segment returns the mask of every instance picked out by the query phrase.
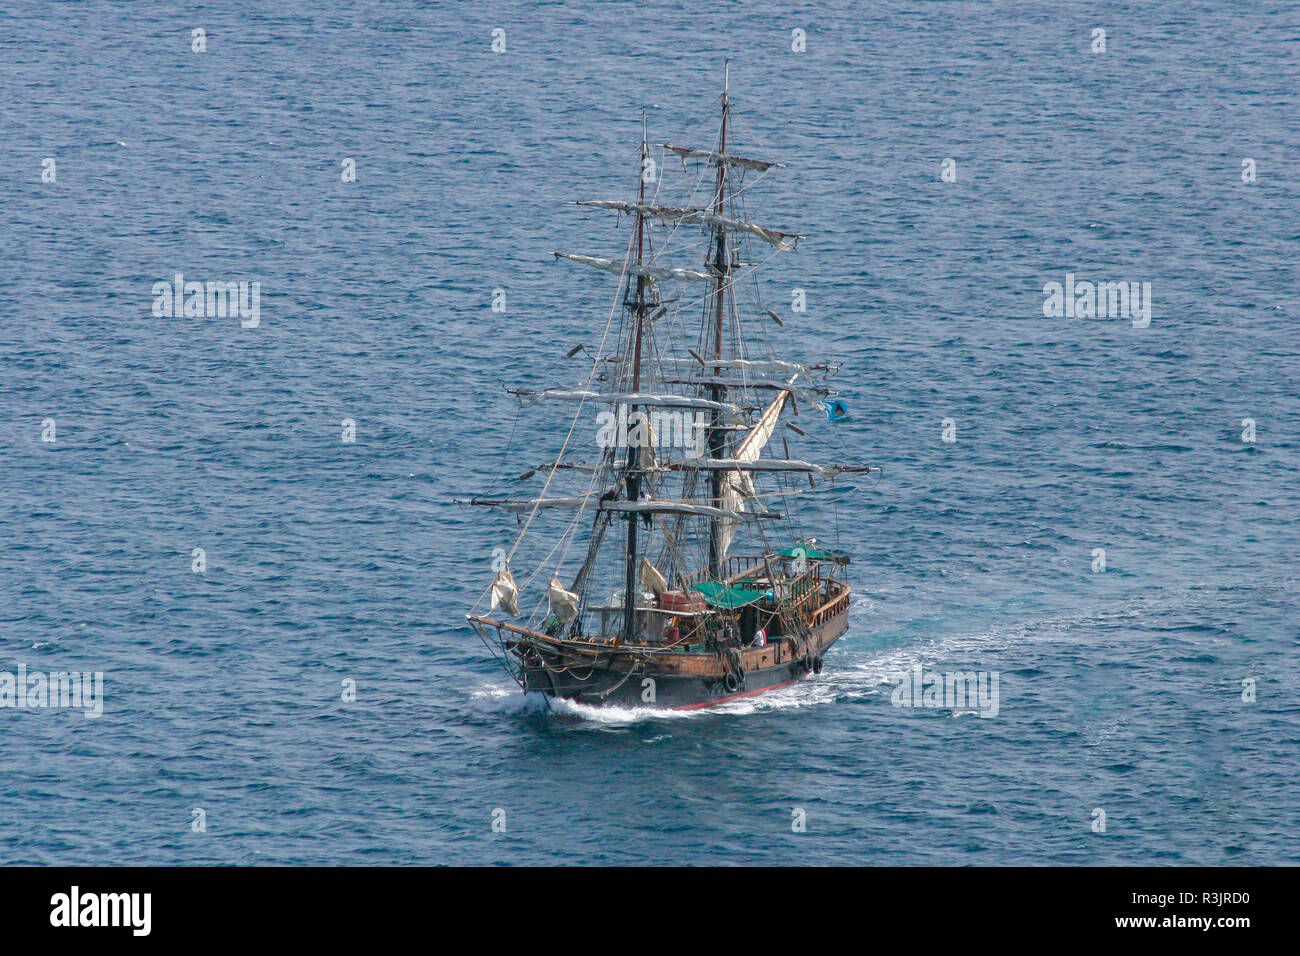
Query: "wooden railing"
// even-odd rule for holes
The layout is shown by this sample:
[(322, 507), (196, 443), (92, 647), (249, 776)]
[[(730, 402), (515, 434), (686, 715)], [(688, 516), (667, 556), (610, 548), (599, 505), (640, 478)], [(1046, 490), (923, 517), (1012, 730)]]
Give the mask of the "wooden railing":
[[(729, 584), (747, 576), (765, 573), (770, 565), (787, 562), (792, 559), (772, 555), (758, 556), (742, 556), (727, 557), (721, 566), (719, 578)], [(809, 567), (803, 572), (781, 582), (789, 588), (800, 582), (814, 582), (819, 586), (807, 589), (809, 593), (815, 593), (825, 581), (821, 574), (821, 563), (817, 561), (809, 561)], [(705, 568), (682, 577), (683, 587), (688, 588), (694, 584), (713, 579)], [(801, 595), (800, 603), (804, 602)]]
[(815, 628), (820, 626), (841, 612), (849, 603), (851, 591), (846, 585), (840, 584), (842, 589), (839, 594), (827, 601), (815, 611), (810, 622), (810, 627)]
[[(722, 581), (730, 583), (753, 572), (762, 567), (762, 558), (750, 556), (728, 556), (722, 563), (719, 577)], [(683, 585), (687, 588), (694, 584), (713, 579), (706, 568), (683, 576)]]

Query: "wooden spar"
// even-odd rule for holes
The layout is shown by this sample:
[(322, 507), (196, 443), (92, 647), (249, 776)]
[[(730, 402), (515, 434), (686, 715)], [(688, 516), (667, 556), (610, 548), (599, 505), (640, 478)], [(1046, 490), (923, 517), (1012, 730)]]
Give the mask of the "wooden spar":
[[(515, 499), (454, 499), (452, 503), (501, 508), (516, 513), (542, 508), (559, 508), (571, 510), (585, 510), (589, 508), (599, 513), (676, 514), (738, 520), (786, 518), (784, 514), (773, 512), (734, 511), (692, 501), (662, 501), (635, 502), (612, 500), (606, 501), (594, 500), (590, 495), (561, 498)], [(771, 493), (776, 496), (800, 493), (787, 491)]]
[(674, 378), (663, 378), (663, 384), (684, 385), (719, 385), (725, 388), (774, 390), (795, 393), (801, 391), (827, 397), (833, 393), (829, 387), (812, 384), (804, 385), (796, 385), (779, 381), (755, 379), (747, 380), (736, 378), (709, 376)]

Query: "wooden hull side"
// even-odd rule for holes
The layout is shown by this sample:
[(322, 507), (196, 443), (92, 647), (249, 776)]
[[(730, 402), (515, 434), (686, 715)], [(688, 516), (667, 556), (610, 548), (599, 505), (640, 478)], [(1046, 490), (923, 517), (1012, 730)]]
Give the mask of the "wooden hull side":
[[(801, 680), (811, 672), (803, 657), (790, 654), (789, 642), (777, 642), (761, 648), (749, 648), (739, 651), (745, 677), (738, 681), (723, 659), (711, 654), (668, 654), (647, 659), (624, 653), (606, 652), (593, 659), (589, 666), (549, 667), (524, 664), (520, 673), (523, 689), (590, 705), (601, 706), (688, 709), (707, 707), (772, 690)], [(848, 589), (809, 630), (806, 657), (812, 659), (816, 670), (825, 652), (844, 632), (848, 624)]]

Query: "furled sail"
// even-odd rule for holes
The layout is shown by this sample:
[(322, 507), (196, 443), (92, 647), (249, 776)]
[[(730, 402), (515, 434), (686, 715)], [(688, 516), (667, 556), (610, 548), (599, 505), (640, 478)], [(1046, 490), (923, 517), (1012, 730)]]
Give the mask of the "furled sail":
[(686, 207), (664, 206), (635, 203), (622, 200), (594, 200), (590, 201), (578, 201), (580, 205), (652, 216), (664, 221), (720, 227), (727, 230), (753, 235), (783, 251), (792, 251), (801, 237), (797, 234), (764, 227), (745, 221), (732, 219), (715, 214), (705, 209)]
[(793, 392), (811, 404), (818, 404), (827, 400), (833, 393), (831, 389), (823, 386), (807, 385), (795, 385), (780, 380), (758, 379), (750, 380), (717, 376), (697, 376), (677, 379), (666, 379), (664, 384), (713, 385), (731, 388), (765, 389)]
[(785, 516), (777, 512), (749, 513), (743, 510), (733, 511), (691, 501), (663, 500), (637, 501), (599, 500), (594, 493), (581, 495), (551, 498), (517, 499), (497, 499), (475, 498), (470, 500), (468, 504), (500, 508), (511, 513), (525, 513), (537, 508), (579, 510), (590, 508), (594, 511), (626, 513), (676, 514), (691, 516), (732, 519), (738, 521), (745, 518), (781, 518)]
[[(829, 371), (828, 365), (805, 365), (788, 361), (772, 359), (764, 360), (730, 359), (709, 359), (698, 362), (694, 359), (663, 357), (656, 361), (660, 367), (666, 369), (682, 369), (695, 370), (701, 368), (735, 368), (762, 374), (783, 374), (788, 375), (799, 374), (809, 377), (812, 370)], [(624, 364), (626, 360), (620, 357), (611, 357), (604, 360), (609, 363)]]
[(816, 475), (823, 478), (836, 477), (845, 467), (830, 465), (824, 466), (796, 459), (768, 459), (746, 460), (738, 458), (721, 459), (707, 458), (692, 459), (688, 458), (677, 462), (672, 462), (664, 466), (667, 470), (737, 471), (748, 472), (757, 471), (802, 472)]
[(557, 252), (552, 254), (558, 259), (564, 259), (612, 273), (648, 277), (658, 279), (679, 279), (695, 281), (712, 281), (717, 277), (706, 272), (681, 268), (655, 267), (632, 264), (619, 260)]
[[(843, 473), (869, 473), (882, 471), (878, 466), (858, 465), (823, 465), (796, 459), (781, 459), (763, 458), (753, 461), (743, 461), (739, 459), (693, 458), (688, 456), (679, 460), (662, 462), (653, 461), (643, 466), (642, 470), (647, 473), (661, 473), (671, 471), (748, 471), (803, 472), (825, 479), (835, 478)], [(597, 473), (603, 465), (598, 462), (552, 462), (537, 466), (524, 474), (521, 479), (530, 478), (539, 473), (554, 469), (573, 470), (585, 473)]]
[(715, 162), (724, 162), (729, 166), (762, 171), (775, 167), (779, 167), (783, 164), (774, 162), (752, 159), (729, 154), (725, 154), (709, 150), (677, 146), (670, 144), (661, 144), (664, 148), (678, 155), (684, 160), (690, 158), (708, 159)]
[[(756, 461), (769, 440), (778, 421), (788, 393), (782, 392), (774, 400), (755, 425), (738, 445), (734, 457), (743, 461)], [(737, 470), (726, 473), (722, 479), (720, 504), (723, 511), (737, 513), (745, 511), (744, 498), (756, 495), (750, 472)], [(724, 558), (740, 524), (735, 518), (725, 518), (721, 521), (718, 554)]]
[(585, 401), (619, 405), (677, 407), (739, 412), (740, 408), (735, 404), (688, 396), (658, 395), (646, 393), (606, 393), (583, 390), (546, 389), (541, 391), (516, 389), (510, 391), (527, 404), (540, 400), (558, 400)]

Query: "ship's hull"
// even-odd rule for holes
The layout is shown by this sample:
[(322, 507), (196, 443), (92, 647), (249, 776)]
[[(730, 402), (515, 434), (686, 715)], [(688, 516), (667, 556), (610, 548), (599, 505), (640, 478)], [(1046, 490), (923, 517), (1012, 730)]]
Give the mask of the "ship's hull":
[[(843, 608), (809, 631), (802, 656), (773, 660), (767, 666), (745, 667), (741, 678), (725, 673), (681, 673), (685, 668), (645, 664), (633, 665), (625, 655), (613, 655), (586, 668), (557, 669), (544, 666), (523, 667), (522, 684), (525, 690), (596, 706), (676, 709), (681, 710), (711, 707), (733, 700), (754, 696), (795, 683), (821, 670), (823, 653), (847, 630), (848, 608), (846, 600)], [(751, 648), (742, 653), (743, 658), (764, 660), (763, 650)], [(767, 659), (782, 655), (773, 645)]]

